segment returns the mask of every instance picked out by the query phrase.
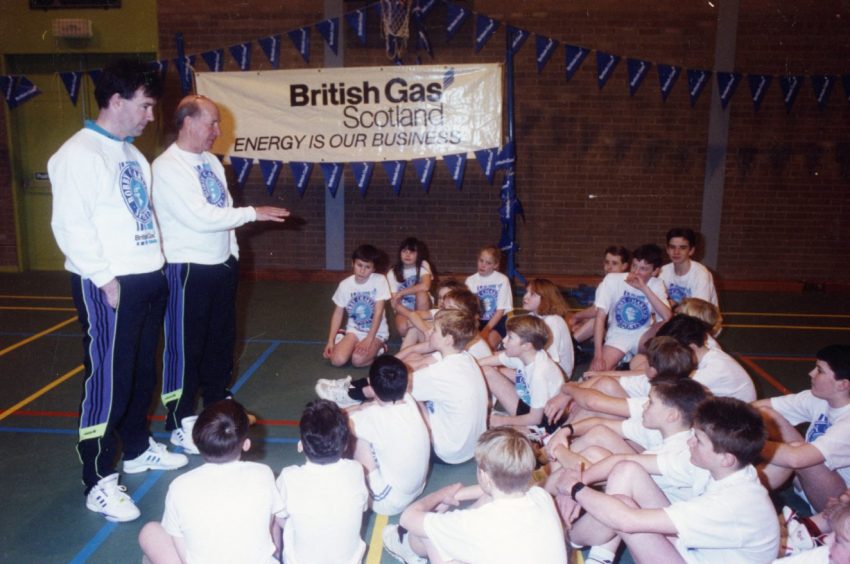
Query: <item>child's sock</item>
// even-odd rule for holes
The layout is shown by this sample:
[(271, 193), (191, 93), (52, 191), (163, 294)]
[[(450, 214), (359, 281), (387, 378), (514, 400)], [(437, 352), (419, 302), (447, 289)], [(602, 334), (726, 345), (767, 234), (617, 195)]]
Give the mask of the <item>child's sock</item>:
[(592, 563), (597, 564), (612, 564), (615, 554), (603, 547), (597, 546), (592, 546), (589, 552), (586, 561), (588, 564)]
[(362, 402), (367, 400), (362, 390), (369, 385), (367, 378), (360, 378), (362, 379), (355, 380), (350, 383), (350, 387), (348, 391), (348, 395), (353, 399)]
[(804, 525), (806, 529), (810, 534), (813, 540), (818, 541), (821, 537), (825, 536), (813, 519), (809, 517), (799, 518), (799, 521)]

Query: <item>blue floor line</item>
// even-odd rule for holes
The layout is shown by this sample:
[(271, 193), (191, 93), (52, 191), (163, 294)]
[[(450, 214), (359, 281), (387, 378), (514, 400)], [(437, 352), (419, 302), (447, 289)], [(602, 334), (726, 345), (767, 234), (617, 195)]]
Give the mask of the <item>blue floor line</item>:
[[(15, 427), (0, 427), (0, 433), (48, 434), (75, 435), (78, 433), (78, 429), (63, 429), (41, 428)], [(259, 441), (264, 443), (285, 444), (294, 444), (298, 442), (299, 438), (275, 437), (265, 437)], [(157, 432), (152, 434), (157, 440), (166, 441), (171, 436), (170, 432)]]
[(248, 369), (246, 369), (242, 376), (230, 387), (231, 391), (235, 394), (259, 368), (278, 347), (281, 342), (273, 342)]

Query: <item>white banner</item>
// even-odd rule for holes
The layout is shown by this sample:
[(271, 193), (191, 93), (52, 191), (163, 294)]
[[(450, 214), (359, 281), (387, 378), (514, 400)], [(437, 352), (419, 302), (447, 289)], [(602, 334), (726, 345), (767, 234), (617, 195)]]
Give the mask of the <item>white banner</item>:
[(354, 162), (415, 159), (471, 152), (501, 146), (502, 106), (501, 64), (445, 66), (401, 66), (243, 72), (196, 73), (197, 92), (210, 98), (220, 107), (222, 134), (212, 149), (215, 153), (248, 158), (298, 162)]

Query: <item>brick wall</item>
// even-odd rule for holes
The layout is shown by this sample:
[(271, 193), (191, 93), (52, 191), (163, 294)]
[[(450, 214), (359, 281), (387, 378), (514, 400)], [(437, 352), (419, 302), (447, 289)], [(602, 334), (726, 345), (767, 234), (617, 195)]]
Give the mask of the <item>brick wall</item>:
[[(609, 244), (663, 243), (663, 233), (672, 225), (700, 226), (711, 91), (707, 89), (692, 109), (683, 75), (666, 102), (661, 102), (654, 68), (634, 97), (628, 94), (625, 56), (693, 68), (713, 68), (717, 13), (706, 2), (666, 5), (641, 1), (626, 3), (618, 1), (479, 0), (459, 3), (529, 31), (625, 57), (601, 93), (596, 84), (594, 51), (570, 83), (564, 80), (562, 50), (555, 55), (541, 75), (535, 71), (533, 35), (516, 57), (516, 132), (518, 155), (517, 184), (527, 220), (518, 226), (521, 271), (579, 276), (599, 272), (602, 249)], [(850, 262), (833, 258), (850, 235), (847, 222), (850, 164), (850, 106), (839, 83), (825, 112), (816, 109), (809, 81), (804, 86), (790, 115), (785, 113), (778, 83), (774, 80), (759, 113), (753, 111), (745, 81), (730, 106), (729, 142), (718, 270), (724, 279), (850, 280)], [(400, 240), (412, 234), (428, 242), (437, 268), (444, 271), (472, 272), (477, 248), (499, 239), (498, 182), (490, 186), (475, 161), (468, 161), (463, 189), (458, 192), (441, 163), (436, 170), (430, 192), (424, 194), (409, 165), (400, 197), (392, 192), (381, 167), (376, 167), (367, 197), (360, 196), (346, 171), (346, 256), (359, 243), (370, 241), (393, 254)], [(850, 73), (850, 12), (845, 2), (763, 0), (741, 5), (735, 71), (773, 74)], [(220, 7), (198, 0), (159, 3), (160, 55), (174, 57), (174, 33), (183, 31), (187, 53), (198, 53), (321, 21), (321, 2), (246, 0)], [(320, 269), (324, 267), (324, 196), (319, 169), (304, 197), (297, 196), (287, 169), (274, 196), (268, 196), (256, 169), (237, 202), (288, 206), (297, 217), (284, 231), (255, 225), (239, 230), (245, 269)], [(445, 37), (445, 10), (439, 5), (426, 22), (435, 51), (434, 65), (503, 61), (504, 27), (478, 55), (472, 50), (472, 20), (447, 44)], [(365, 49), (348, 33), (345, 49), (346, 66), (387, 65), (373, 14)], [(310, 65), (306, 65), (283, 36), (282, 68), (321, 67), (323, 42), (314, 31)], [(180, 95), (173, 71), (163, 114), (170, 115)], [(269, 68), (261, 51), (255, 44), (253, 68)], [(345, 2), (347, 11), (367, 2)], [(229, 58), (227, 70), (236, 70)]]

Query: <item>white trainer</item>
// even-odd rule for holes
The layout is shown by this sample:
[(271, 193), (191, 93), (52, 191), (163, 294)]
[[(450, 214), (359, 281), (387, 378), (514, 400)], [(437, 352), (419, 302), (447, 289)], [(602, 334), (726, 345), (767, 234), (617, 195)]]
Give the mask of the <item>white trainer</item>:
[(348, 391), (351, 387), (351, 382), (352, 378), (350, 375), (344, 378), (335, 380), (331, 379), (319, 379), (315, 387), (316, 393), (320, 398), (335, 402), (342, 409), (362, 403), (348, 396)]
[(140, 511), (126, 492), (126, 487), (118, 484), (119, 474), (113, 473), (99, 481), (89, 492), (86, 499), (86, 507), (94, 512), (103, 514), (108, 521), (115, 522), (126, 522), (134, 520), (140, 516)]
[(192, 435), (197, 416), (191, 416), (181, 419), (181, 426), (172, 431), (170, 439), (170, 443), (175, 446), (182, 448), (184, 453), (196, 455), (200, 454), (198, 449), (194, 442)]
[(124, 460), (123, 467), (123, 471), (130, 474), (142, 472), (148, 470), (171, 470), (180, 468), (188, 464), (188, 459), (184, 454), (173, 453), (169, 452), (164, 444), (155, 442), (152, 438), (149, 438), (149, 446), (147, 450), (137, 457), (131, 460)]
[(428, 559), (419, 555), (409, 546), (409, 536), (407, 533), (400, 538), (398, 525), (387, 525), (382, 532), (382, 537), (385, 550), (393, 557), (400, 562), (407, 564), (427, 564)]

